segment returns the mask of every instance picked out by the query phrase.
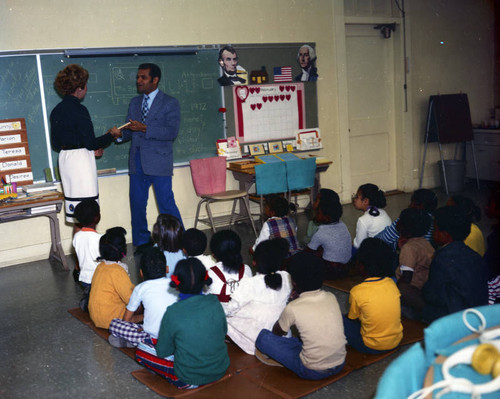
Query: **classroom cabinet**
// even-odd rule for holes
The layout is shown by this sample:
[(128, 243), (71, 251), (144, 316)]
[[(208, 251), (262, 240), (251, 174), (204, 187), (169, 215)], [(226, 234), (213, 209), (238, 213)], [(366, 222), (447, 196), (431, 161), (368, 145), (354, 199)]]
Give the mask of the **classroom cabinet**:
[[(500, 181), (500, 129), (474, 129), (474, 145), (479, 179), (483, 180)], [(470, 143), (467, 143), (466, 148), (466, 176), (469, 178), (475, 178), (474, 162)]]

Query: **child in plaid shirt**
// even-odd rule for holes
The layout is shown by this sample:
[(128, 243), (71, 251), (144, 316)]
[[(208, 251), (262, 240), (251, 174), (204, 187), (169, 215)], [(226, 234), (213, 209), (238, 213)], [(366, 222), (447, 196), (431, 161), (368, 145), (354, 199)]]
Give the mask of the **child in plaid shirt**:
[(258, 244), (263, 241), (275, 238), (284, 238), (288, 240), (289, 244), (289, 254), (290, 256), (298, 252), (300, 250), (297, 237), (297, 228), (292, 219), (288, 218), (289, 204), (286, 199), (278, 195), (270, 195), (266, 197), (264, 211), (268, 219), (262, 227), (260, 234), (250, 252), (253, 253)]
[[(176, 302), (178, 298), (177, 291), (170, 287), (170, 279), (165, 276), (168, 271), (164, 254), (158, 247), (153, 247), (146, 250), (141, 258), (140, 271), (141, 276), (145, 281), (134, 288), (126, 309), (123, 319), (116, 318), (112, 320), (109, 329), (111, 334), (108, 339), (111, 345), (118, 347), (133, 347), (137, 346), (139, 342), (148, 338), (157, 338), (162, 318), (168, 306)], [(140, 316), (135, 314), (142, 303), (144, 310), (144, 314)], [(140, 321), (144, 324), (135, 324)]]

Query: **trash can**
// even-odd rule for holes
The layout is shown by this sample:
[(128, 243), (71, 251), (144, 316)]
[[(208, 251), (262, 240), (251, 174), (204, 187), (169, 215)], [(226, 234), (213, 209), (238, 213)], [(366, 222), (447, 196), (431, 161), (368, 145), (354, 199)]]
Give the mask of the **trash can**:
[[(466, 166), (466, 162), (462, 160), (444, 160), (444, 165), (446, 174), (446, 178), (448, 187), (448, 192), (453, 193), (461, 192), (464, 188), (465, 172)], [(442, 162), (441, 160), (437, 162), (440, 176), (441, 186), (446, 189), (442, 166)]]

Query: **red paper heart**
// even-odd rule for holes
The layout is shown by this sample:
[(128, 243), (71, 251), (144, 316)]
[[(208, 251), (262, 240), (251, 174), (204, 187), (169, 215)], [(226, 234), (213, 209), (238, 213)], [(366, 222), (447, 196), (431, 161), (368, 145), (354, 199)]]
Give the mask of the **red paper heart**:
[(256, 106), (256, 104), (252, 104), (250, 105), (252, 110), (255, 110)]
[(280, 95), (280, 100), (283, 101), (285, 99), (285, 95)]
[(255, 90), (255, 91), (257, 94), (260, 93), (260, 87), (256, 87)]
[(267, 103), (268, 97), (267, 96), (263, 96), (262, 98), (265, 104), (266, 101)]
[(288, 84), (286, 87), (286, 91), (290, 91), (290, 87)]
[(296, 86), (291, 86), (292, 93), (293, 92), (294, 92), (296, 88)]
[(285, 87), (281, 85), (279, 87), (280, 91), (284, 91), (285, 89)]
[(245, 102), (245, 101), (249, 94), (249, 90), (247, 86), (239, 86), (235, 88), (236, 93), (238, 98), (241, 102)]
[(286, 94), (286, 98), (288, 102), (291, 98), (291, 95), (290, 94)]
[(256, 104), (258, 109), (260, 110), (262, 107), (262, 103), (258, 103)]
[(273, 97), (271, 96), (268, 97), (269, 102), (272, 102), (273, 101)]
[(253, 94), (255, 90), (255, 88), (254, 87), (250, 87), (249, 90), (251, 94)]
[(279, 99), (279, 95), (275, 95), (274, 98), (277, 102)]

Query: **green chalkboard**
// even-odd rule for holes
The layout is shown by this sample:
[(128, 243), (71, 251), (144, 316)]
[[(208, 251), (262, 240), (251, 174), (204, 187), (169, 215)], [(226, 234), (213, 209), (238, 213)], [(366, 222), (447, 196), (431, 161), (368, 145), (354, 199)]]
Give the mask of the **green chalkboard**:
[(0, 57), (0, 119), (24, 118), (26, 122), (27, 134), (33, 174), (35, 180), (40, 180), (44, 178), (43, 169), (49, 166), (47, 141), (45, 131), (42, 104), (40, 94), (40, 87), (38, 75), (37, 64), (35, 55), (28, 55), (26, 56), (18, 56)]
[[(129, 103), (132, 98), (137, 95), (135, 81), (138, 65), (145, 62), (158, 64), (162, 71), (162, 77), (158, 88), (179, 100), (181, 108), (181, 125), (179, 135), (174, 144), (174, 163), (186, 162), (192, 159), (216, 155), (215, 141), (224, 136), (223, 120), (219, 112), (222, 103), (220, 86), (217, 81), (219, 75), (218, 50), (201, 50), (196, 54), (144, 56), (124, 56), (67, 58), (62, 55), (42, 55), (41, 59), (45, 96), (48, 114), (61, 99), (54, 89), (53, 84), (56, 74), (67, 65), (73, 63), (78, 63), (89, 71), (88, 92), (82, 103), (88, 108), (93, 121), (96, 135), (101, 135), (114, 125), (119, 126), (125, 122)], [(98, 169), (115, 168), (122, 171), (128, 168), (128, 151), (130, 142), (118, 145), (112, 145), (105, 149), (104, 156), (96, 161)], [(53, 154), (54, 159), (57, 160), (57, 154)]]

